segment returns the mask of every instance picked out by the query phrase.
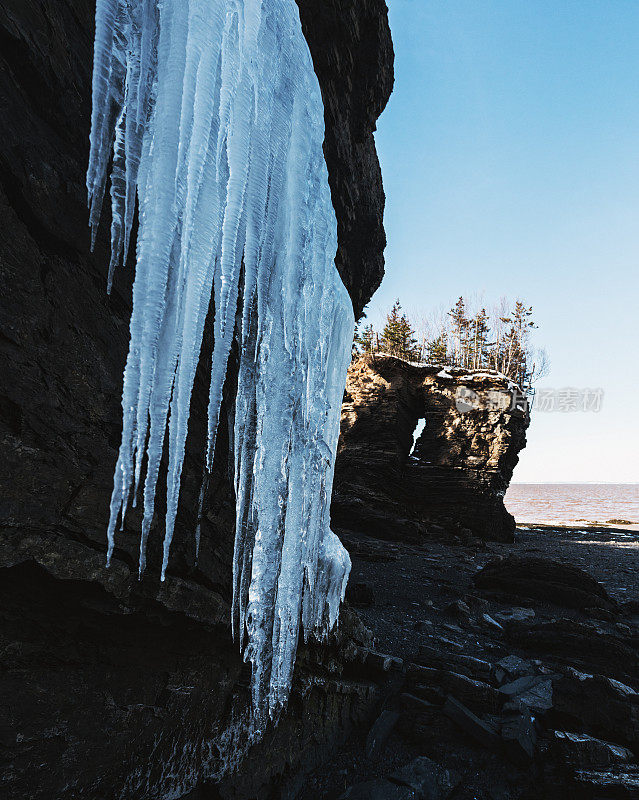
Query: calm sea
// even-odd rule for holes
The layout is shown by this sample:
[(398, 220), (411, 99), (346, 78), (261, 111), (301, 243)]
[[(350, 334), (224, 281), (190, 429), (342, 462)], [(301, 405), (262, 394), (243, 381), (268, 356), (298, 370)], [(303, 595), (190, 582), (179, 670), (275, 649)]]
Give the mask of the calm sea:
[(614, 519), (639, 523), (639, 484), (511, 484), (505, 498), (505, 505), (518, 523), (538, 523), (572, 525), (586, 522), (593, 523), (604, 523)]

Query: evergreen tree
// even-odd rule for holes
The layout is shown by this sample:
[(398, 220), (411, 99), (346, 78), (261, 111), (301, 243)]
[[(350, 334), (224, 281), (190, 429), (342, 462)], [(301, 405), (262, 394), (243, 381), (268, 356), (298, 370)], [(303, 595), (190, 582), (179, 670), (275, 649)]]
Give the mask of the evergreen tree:
[(375, 349), (375, 344), (376, 334), (371, 323), (367, 325), (360, 331), (361, 322), (356, 322), (352, 347), (352, 361), (363, 355), (373, 353)]
[(386, 352), (406, 360), (417, 360), (420, 355), (417, 339), (415, 337), (415, 332), (407, 317), (402, 311), (401, 305), (398, 298), (387, 316), (386, 324), (382, 332), (381, 343), (382, 350)]
[(362, 351), (366, 354), (370, 354), (374, 352), (375, 346), (375, 337), (376, 335), (372, 324), (368, 324), (364, 329), (361, 336), (361, 341)]
[(519, 300), (515, 302), (515, 307), (509, 316), (499, 319), (508, 326), (500, 346), (496, 359), (498, 363), (498, 369), (523, 388), (529, 386), (532, 375), (528, 365), (530, 355), (529, 338), (530, 330), (537, 327), (531, 318), (533, 312), (532, 307), (527, 307)]
[(448, 362), (448, 338), (446, 330), (439, 332), (439, 335), (427, 343), (425, 350), (425, 359), (428, 364), (439, 365), (446, 365)]
[(363, 352), (362, 337), (359, 330), (360, 323), (356, 321), (355, 325), (352, 346), (351, 355), (351, 359), (354, 360), (360, 356)]
[(466, 316), (466, 305), (463, 297), (461, 295), (456, 304), (448, 313), (451, 320), (451, 331), (453, 343), (453, 364), (458, 366), (468, 367), (468, 336), (469, 322)]
[(490, 329), (486, 310), (483, 308), (470, 320), (469, 327), (470, 334), (469, 339), (469, 355), (468, 353), (469, 366), (474, 369), (480, 369), (489, 365), (489, 350), (491, 345), (489, 341)]

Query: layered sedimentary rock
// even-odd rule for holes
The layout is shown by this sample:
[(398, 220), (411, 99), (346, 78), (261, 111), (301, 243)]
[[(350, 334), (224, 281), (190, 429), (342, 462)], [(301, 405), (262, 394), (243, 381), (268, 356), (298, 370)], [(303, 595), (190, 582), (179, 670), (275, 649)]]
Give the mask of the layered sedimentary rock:
[[(524, 443), (529, 416), (513, 383), (498, 373), (413, 365), (388, 355), (360, 357), (349, 369), (342, 419), (332, 509), (333, 523), (346, 529), (384, 537), (425, 535), (439, 527), (453, 533), (469, 530), (478, 537), (507, 541), (513, 537), (515, 523), (502, 501)], [(416, 441), (413, 436), (421, 419), (426, 423)]]
[[(246, 674), (228, 628), (235, 500), (230, 489), (226, 422), (220, 425), (215, 476), (203, 522), (199, 561), (195, 562), (194, 537), (205, 435), (211, 336), (205, 342), (195, 385), (172, 564), (164, 584), (158, 583), (163, 505), (150, 535), (148, 576), (138, 583), (136, 564), (141, 519), (133, 512), (119, 536), (111, 570), (104, 569), (105, 528), (121, 426), (121, 380), (127, 351), (133, 262), (118, 271), (110, 297), (105, 292), (109, 258), (108, 217), (100, 233), (94, 254), (90, 254), (84, 186), (88, 149), (94, 4), (88, 0), (25, 0), (0, 7), (0, 197), (2, 297), (0, 301), (0, 356), (4, 378), (0, 396), (3, 501), (0, 507), (0, 580), (3, 614), (0, 632), (3, 797), (177, 797), (206, 780), (227, 781), (221, 790), (226, 797), (260, 797), (298, 769), (308, 768), (368, 709), (376, 692), (375, 682), (359, 668), (353, 644), (366, 647), (366, 633), (347, 615), (331, 648), (302, 651), (289, 714), (256, 750), (247, 754), (248, 702)], [(327, 129), (325, 149), (339, 228), (338, 266), (357, 312), (370, 297), (383, 275), (383, 195), (372, 132), (392, 86), (392, 50), (384, 0), (334, 0), (320, 5), (300, 1), (301, 18), (325, 99)]]

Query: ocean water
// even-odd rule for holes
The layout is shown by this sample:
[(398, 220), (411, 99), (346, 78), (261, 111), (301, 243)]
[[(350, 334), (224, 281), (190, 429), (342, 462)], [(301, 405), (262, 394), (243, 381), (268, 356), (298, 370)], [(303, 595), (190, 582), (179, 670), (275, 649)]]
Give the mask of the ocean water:
[(605, 523), (611, 520), (625, 520), (639, 525), (639, 484), (511, 484), (505, 496), (505, 505), (518, 523), (537, 523), (571, 525)]

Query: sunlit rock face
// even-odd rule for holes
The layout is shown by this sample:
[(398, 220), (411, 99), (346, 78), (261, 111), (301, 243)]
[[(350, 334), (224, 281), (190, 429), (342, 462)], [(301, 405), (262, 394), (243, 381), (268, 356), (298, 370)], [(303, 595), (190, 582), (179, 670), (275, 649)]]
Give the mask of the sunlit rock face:
[(362, 357), (349, 368), (335, 478), (332, 514), (336, 526), (374, 536), (420, 538), (434, 532), (507, 541), (513, 538), (516, 523), (504, 507), (503, 498), (524, 445), (530, 416), (521, 405), (517, 387), (499, 373), (413, 365), (391, 356)]
[[(3, 759), (14, 766), (3, 789), (9, 798), (36, 797), (135, 797), (142, 785), (150, 795), (178, 796), (209, 777), (219, 783), (235, 768), (226, 796), (257, 797), (279, 785), (283, 774), (312, 767), (369, 707), (376, 689), (356, 668), (342, 679), (344, 644), (367, 635), (347, 616), (330, 648), (303, 647), (298, 657), (291, 698), (276, 733), (269, 728), (261, 751), (247, 753), (248, 676), (230, 632), (235, 508), (229, 443), (239, 355), (233, 344), (223, 394), (212, 475), (202, 517), (198, 563), (194, 542), (207, 427), (213, 318), (209, 318), (194, 383), (177, 518), (166, 581), (160, 584), (165, 503), (163, 477), (158, 483), (157, 521), (150, 529), (145, 579), (137, 578), (142, 515), (134, 508), (117, 538), (110, 571), (104, 568), (105, 529), (122, 424), (121, 387), (129, 340), (134, 258), (115, 271), (111, 295), (105, 294), (110, 248), (108, 207), (91, 255), (87, 227), (85, 179), (91, 107), (94, 2), (26, 0), (0, 12), (3, 68), (0, 73), (6, 112), (0, 115), (0, 220), (10, 234), (0, 240), (0, 265), (4, 287), (0, 301), (2, 392), (0, 479), (6, 489), (0, 511), (0, 565), (5, 617), (0, 706), (6, 710)], [(337, 266), (357, 311), (369, 298), (382, 274), (383, 196), (371, 130), (392, 86), (392, 52), (384, 2), (332, 2), (302, 5), (302, 21), (324, 100), (326, 127), (325, 155), (338, 232)], [(360, 249), (359, 235), (377, 244)], [(343, 65), (349, 65), (351, 80), (343, 81)]]

